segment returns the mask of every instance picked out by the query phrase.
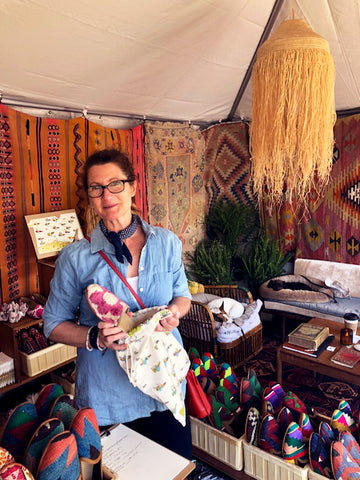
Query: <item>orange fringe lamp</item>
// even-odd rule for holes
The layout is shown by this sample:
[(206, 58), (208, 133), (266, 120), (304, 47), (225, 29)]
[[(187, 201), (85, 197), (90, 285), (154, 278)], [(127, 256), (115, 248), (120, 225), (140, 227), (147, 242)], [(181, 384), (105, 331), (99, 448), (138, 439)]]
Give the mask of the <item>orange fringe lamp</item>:
[(284, 192), (294, 192), (297, 205), (303, 203), (312, 186), (315, 174), (317, 187), (321, 189), (328, 181), (332, 164), (333, 142), (333, 129), (336, 118), (334, 96), (335, 69), (328, 42), (313, 31), (305, 21), (297, 19), (284, 21), (270, 38), (262, 44), (258, 51), (252, 74), (252, 120), (250, 130), (250, 148), (252, 159), (252, 178), (254, 191), (260, 203), (266, 195), (272, 206), (281, 204)]

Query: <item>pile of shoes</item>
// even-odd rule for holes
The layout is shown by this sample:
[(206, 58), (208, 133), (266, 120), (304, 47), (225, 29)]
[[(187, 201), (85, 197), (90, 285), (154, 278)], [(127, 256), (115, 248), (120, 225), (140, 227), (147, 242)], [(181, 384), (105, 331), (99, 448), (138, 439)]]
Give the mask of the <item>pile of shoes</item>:
[(65, 393), (59, 384), (52, 383), (43, 387), (34, 403), (30, 402), (21, 403), (9, 412), (0, 433), (0, 480), (9, 480), (13, 478), (44, 480), (89, 478), (84, 474), (91, 468), (93, 478), (101, 478), (101, 459), (102, 455), (100, 433), (95, 414), (91, 408), (78, 408), (72, 396)]
[(49, 342), (44, 335), (43, 328), (40, 324), (36, 326), (32, 326), (28, 328), (21, 329), (17, 334), (18, 346), (19, 350), (29, 355), (30, 354), (38, 351), (49, 346)]

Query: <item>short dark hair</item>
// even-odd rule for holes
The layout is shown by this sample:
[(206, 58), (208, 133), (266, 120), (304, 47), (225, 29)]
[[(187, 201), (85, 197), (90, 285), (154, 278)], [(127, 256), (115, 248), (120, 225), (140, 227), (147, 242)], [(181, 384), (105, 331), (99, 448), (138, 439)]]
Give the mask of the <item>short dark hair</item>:
[(128, 156), (121, 152), (115, 149), (105, 149), (96, 152), (89, 156), (86, 161), (84, 166), (83, 175), (83, 183), (85, 190), (88, 188), (88, 173), (90, 168), (96, 165), (104, 165), (108, 163), (113, 163), (119, 166), (126, 176), (129, 181), (131, 182), (135, 181), (136, 178), (133, 165)]

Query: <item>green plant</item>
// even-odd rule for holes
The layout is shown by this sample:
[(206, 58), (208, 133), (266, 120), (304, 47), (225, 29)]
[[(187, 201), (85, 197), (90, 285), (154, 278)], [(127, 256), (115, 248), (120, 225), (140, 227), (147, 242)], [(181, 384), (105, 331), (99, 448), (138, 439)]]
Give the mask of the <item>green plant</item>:
[(221, 200), (214, 203), (205, 218), (207, 235), (210, 240), (219, 240), (222, 244), (227, 246), (231, 251), (233, 256), (238, 255), (239, 245), (245, 241), (249, 241), (258, 231), (260, 226), (259, 217), (257, 211), (250, 207), (232, 202), (229, 203), (224, 200)]
[(283, 269), (286, 264), (291, 258), (291, 254), (284, 254), (278, 245), (277, 241), (271, 239), (262, 232), (249, 246), (241, 255), (244, 276), (247, 281), (249, 289), (254, 293), (256, 293), (260, 285), (264, 282), (283, 273)]
[(232, 256), (230, 249), (217, 240), (212, 241), (206, 240), (201, 240), (196, 247), (194, 253), (187, 252), (186, 256), (188, 261), (186, 269), (188, 276), (195, 280), (204, 284), (215, 285), (228, 284), (232, 282), (233, 274), (232, 276), (231, 261)]

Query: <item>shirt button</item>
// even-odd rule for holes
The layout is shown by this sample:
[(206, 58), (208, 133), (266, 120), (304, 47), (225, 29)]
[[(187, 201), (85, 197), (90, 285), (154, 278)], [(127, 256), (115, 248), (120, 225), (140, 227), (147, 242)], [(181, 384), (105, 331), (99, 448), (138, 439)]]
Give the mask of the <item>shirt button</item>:
[(138, 290), (141, 292), (143, 292), (143, 288), (142, 287)]
[(140, 271), (143, 271), (144, 269), (143, 265), (141, 268), (140, 266)]

